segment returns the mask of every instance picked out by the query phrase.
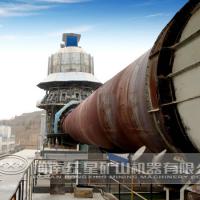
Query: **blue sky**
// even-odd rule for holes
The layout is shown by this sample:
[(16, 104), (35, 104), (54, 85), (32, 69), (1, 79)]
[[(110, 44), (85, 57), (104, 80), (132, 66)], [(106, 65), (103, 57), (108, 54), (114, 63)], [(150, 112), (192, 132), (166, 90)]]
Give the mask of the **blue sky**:
[[(1, 54), (0, 59), (0, 90), (2, 94), (0, 101), (0, 119), (5, 118), (9, 118), (22, 113), (36, 110), (35, 104), (37, 99), (43, 98), (44, 92), (35, 86), (44, 79), (47, 73), (47, 66), (48, 56), (58, 50), (61, 39), (62, 32), (74, 32), (83, 34), (79, 45), (94, 56), (95, 66), (95, 74), (100, 81), (104, 82), (114, 75), (151, 47), (160, 32), (172, 17), (187, 1), (185, 0), (101, 0), (5, 0), (0, 0), (0, 50)], [(13, 102), (13, 96), (17, 97)]]

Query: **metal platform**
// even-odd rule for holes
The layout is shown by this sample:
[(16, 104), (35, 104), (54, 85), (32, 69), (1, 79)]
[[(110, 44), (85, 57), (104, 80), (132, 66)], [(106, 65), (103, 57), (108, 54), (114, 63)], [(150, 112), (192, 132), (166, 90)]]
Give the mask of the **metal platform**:
[[(33, 200), (52, 200), (50, 199), (54, 200), (56, 199), (57, 200), (76, 200), (79, 198), (75, 198), (73, 194), (72, 193), (68, 193), (64, 195), (58, 195), (42, 194), (33, 194), (32, 199)], [(104, 200), (104, 199), (100, 193), (94, 193), (93, 196), (93, 198), (81, 198), (81, 200)]]
[(1, 162), (0, 181), (0, 199), (5, 200), (10, 199), (12, 198), (15, 191), (17, 191), (20, 184), (25, 185), (28, 191), (28, 183), (30, 179), (30, 177), (29, 175), (31, 174), (30, 170), (30, 166), (35, 157), (35, 154), (36, 150), (23, 150), (19, 152), (12, 155), (13, 156), (18, 156), (26, 159), (27, 161), (27, 165), (19, 174), (16, 170), (16, 174), (12, 173), (16, 169), (13, 168), (13, 166), (17, 167), (14, 162), (16, 161), (8, 160), (7, 165), (9, 166), (6, 168), (10, 169), (9, 168), (13, 170), (13, 171), (9, 170), (10, 174), (2, 173), (2, 164)]

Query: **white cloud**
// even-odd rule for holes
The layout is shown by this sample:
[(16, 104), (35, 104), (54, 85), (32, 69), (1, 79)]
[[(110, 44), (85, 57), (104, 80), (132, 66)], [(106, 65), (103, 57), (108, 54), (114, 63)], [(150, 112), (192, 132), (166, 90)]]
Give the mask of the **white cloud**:
[(19, 16), (23, 16), (35, 14), (32, 12), (43, 10), (49, 9), (51, 7), (47, 5), (37, 5), (27, 4), (9, 3), (7, 4), (1, 4), (0, 11), (0, 16), (2, 17)]
[[(50, 37), (59, 37), (64, 33), (85, 33), (92, 30), (94, 26), (90, 25), (79, 25), (81, 26), (76, 26), (65, 29), (59, 31), (46, 33), (45, 32), (42, 34), (24, 35), (14, 34), (0, 34), (0, 40), (5, 41), (5, 40), (8, 41), (19, 40), (17, 41), (23, 40), (21, 41), (27, 40), (43, 38)], [(1, 29), (1, 24), (0, 27)]]
[(153, 18), (163, 17), (167, 17), (171, 16), (171, 13), (163, 13), (159, 12), (161, 13), (154, 13), (142, 16), (134, 17), (130, 18), (129, 20), (133, 22), (133, 21), (144, 20), (145, 18), (145, 20)]
[(8, 34), (4, 34), (6, 35), (0, 35), (0, 40), (10, 40), (8, 41), (12, 40), (15, 40), (16, 38), (16, 36), (14, 35)]
[(72, 32), (77, 33), (84, 33), (89, 31), (93, 29), (93, 26), (89, 25), (80, 25), (82, 26), (69, 27), (71, 28), (64, 29), (59, 31), (53, 32), (48, 33), (47, 36), (54, 37), (56, 37), (62, 35), (62, 33), (68, 33)]
[(169, 14), (163, 13), (155, 13), (153, 14), (148, 15), (144, 16), (147, 18), (151, 18), (165, 16), (169, 16)]
[(62, 3), (64, 4), (81, 3), (90, 1), (92, 0), (30, 0), (23, 0), (19, 2), (13, 1), (11, 1), (7, 3), (3, 2), (5, 3), (0, 2), (0, 17), (8, 17), (19, 16), (23, 16), (34, 15), (38, 13), (36, 11), (46, 10), (51, 8), (55, 5)]

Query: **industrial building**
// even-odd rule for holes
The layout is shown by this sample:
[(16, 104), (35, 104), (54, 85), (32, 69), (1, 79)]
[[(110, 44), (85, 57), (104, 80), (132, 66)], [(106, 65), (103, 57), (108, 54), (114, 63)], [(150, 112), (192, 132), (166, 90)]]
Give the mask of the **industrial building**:
[[(39, 139), (46, 137), (47, 138), (45, 147), (44, 148), (44, 154), (49, 157), (52, 153), (52, 149), (63, 150), (79, 152), (79, 151), (86, 152), (89, 150), (87, 145), (83, 144), (72, 144), (69, 137), (61, 131), (57, 131), (55, 136), (54, 132), (58, 129), (59, 124), (54, 125), (55, 118), (59, 120), (61, 116), (65, 115), (68, 111), (62, 112), (58, 112), (64, 107), (72, 109), (85, 99), (92, 94), (92, 92), (102, 85), (97, 79), (94, 75), (94, 65), (93, 58), (90, 54), (86, 53), (82, 47), (78, 46), (81, 36), (80, 34), (68, 33), (64, 33), (62, 37), (62, 42), (59, 51), (49, 57), (48, 68), (48, 77), (38, 84), (38, 87), (45, 90), (46, 94), (44, 98), (37, 104), (38, 107), (46, 110), (46, 120), (43, 120), (43, 130), (46, 130), (42, 132), (44, 136)], [(62, 155), (65, 157), (67, 155)], [(63, 151), (59, 152), (62, 153)]]

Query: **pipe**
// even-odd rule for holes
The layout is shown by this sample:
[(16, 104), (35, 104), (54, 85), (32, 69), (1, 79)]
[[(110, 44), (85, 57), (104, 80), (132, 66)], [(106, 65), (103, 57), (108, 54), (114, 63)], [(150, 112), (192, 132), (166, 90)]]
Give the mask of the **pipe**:
[(60, 120), (62, 132), (70, 135), (75, 141), (86, 144), (91, 144), (107, 150), (125, 152), (133, 152), (145, 144), (151, 152), (161, 152), (164, 148), (171, 152), (196, 152), (197, 148), (191, 140), (191, 136), (182, 120), (178, 109), (178, 105), (169, 103), (176, 100), (175, 90), (172, 79), (168, 78), (173, 71), (173, 61), (175, 56), (174, 45), (178, 43), (181, 37), (183, 31), (191, 17), (193, 12), (199, 8), (199, 1), (195, 0), (191, 0), (179, 11), (164, 29), (159, 36), (152, 49), (147, 52), (98, 89), (71, 112), (66, 116), (62, 117), (61, 122)]

